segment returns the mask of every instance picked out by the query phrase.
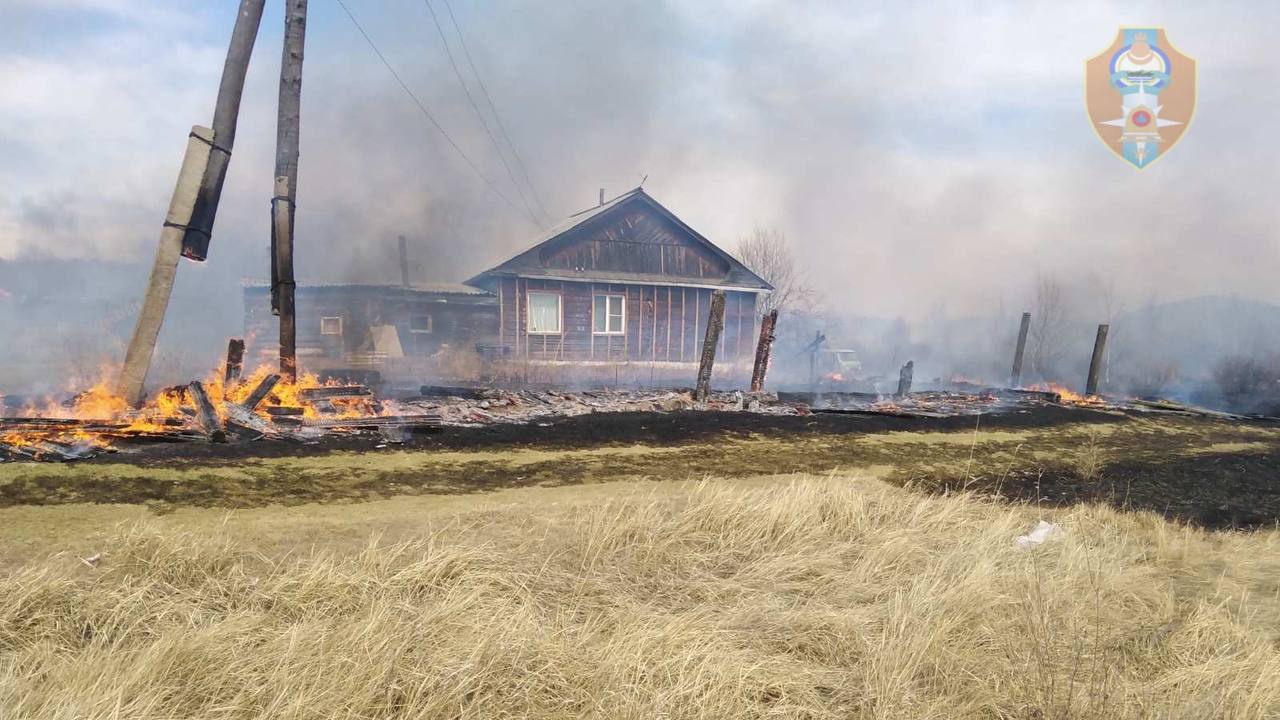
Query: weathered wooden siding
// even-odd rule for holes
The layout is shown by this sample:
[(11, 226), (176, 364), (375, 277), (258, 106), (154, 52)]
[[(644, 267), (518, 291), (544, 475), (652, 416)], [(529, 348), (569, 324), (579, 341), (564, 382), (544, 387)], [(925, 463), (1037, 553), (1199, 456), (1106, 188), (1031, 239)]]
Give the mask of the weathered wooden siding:
[[(498, 282), (500, 342), (514, 359), (616, 362), (696, 362), (706, 327), (706, 316), (710, 305), (711, 289), (661, 285), (629, 285), (504, 277)], [(755, 317), (755, 293), (727, 291), (724, 328), (717, 357), (726, 360), (740, 360), (754, 353)], [(562, 307), (562, 333), (555, 335), (527, 333), (527, 292), (559, 293)], [(622, 295), (625, 299), (625, 332), (619, 336), (593, 333), (593, 297), (597, 294)]]
[[(311, 288), (303, 286), (297, 289), (297, 347), (302, 358), (341, 360), (345, 354), (357, 351), (368, 338), (370, 326), (392, 325), (396, 328), (405, 355), (428, 355), (437, 352), (441, 346), (467, 347), (496, 341), (498, 326), (497, 309), (491, 297), (459, 295), (439, 296), (392, 287), (342, 286)], [(245, 312), (245, 335), (252, 352), (274, 351), (278, 334), (277, 319), (271, 314), (268, 288), (248, 287), (244, 290)], [(342, 317), (342, 335), (321, 335), (322, 317)], [(411, 317), (424, 316), (431, 318), (431, 333), (412, 332)]]
[(670, 222), (642, 209), (637, 209), (626, 214), (616, 222), (556, 246), (545, 248), (539, 258), (544, 268), (584, 271), (615, 271), (652, 274), (688, 278), (724, 278), (729, 269), (728, 263), (689, 239)]

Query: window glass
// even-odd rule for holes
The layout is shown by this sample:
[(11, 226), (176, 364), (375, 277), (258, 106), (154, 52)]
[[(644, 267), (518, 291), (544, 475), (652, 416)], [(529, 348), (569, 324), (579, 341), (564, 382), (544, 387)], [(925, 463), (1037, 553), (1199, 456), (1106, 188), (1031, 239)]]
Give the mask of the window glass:
[(528, 318), (528, 332), (557, 334), (561, 332), (560, 294), (555, 293), (535, 292), (527, 292)]
[(593, 299), (593, 332), (597, 334), (623, 334), (625, 325), (624, 318), (625, 297), (621, 295), (595, 295)]

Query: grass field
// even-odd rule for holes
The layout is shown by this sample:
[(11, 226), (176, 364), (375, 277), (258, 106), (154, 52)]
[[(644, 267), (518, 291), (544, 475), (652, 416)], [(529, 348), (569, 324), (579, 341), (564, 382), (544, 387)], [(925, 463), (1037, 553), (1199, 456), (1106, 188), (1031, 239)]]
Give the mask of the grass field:
[[(1280, 718), (1280, 529), (1216, 531), (1105, 505), (1006, 501), (974, 479), (1009, 477), (1013, 457), (1075, 474), (1082, 484), (1106, 484), (1127, 446), (1143, 438), (1147, 465), (1172, 454), (1187, 462), (1272, 457), (1274, 429), (1114, 425), (848, 436), (738, 437), (719, 449), (726, 461), (717, 474), (700, 465), (710, 439), (681, 446), (614, 445), (575, 449), (369, 454), (263, 459), (276, 482), (342, 473), (389, 480), (380, 492), (313, 503), (153, 503), (10, 505), (0, 516), (0, 718), (108, 718), (800, 717), (809, 718)], [(49, 470), (107, 485), (113, 473), (155, 472), (157, 482), (182, 483), (197, 473), (246, 473), (232, 464), (187, 463), (179, 466), (80, 465)], [(397, 494), (391, 481), (448, 467), (459, 490)], [(558, 461), (578, 475), (475, 487), (466, 472), (550, 473)], [(1062, 531), (1037, 548), (1017, 548), (1014, 541), (1042, 518), (1060, 524)], [(795, 461), (846, 466), (839, 471), (771, 474)], [(983, 492), (947, 489), (952, 481)]]

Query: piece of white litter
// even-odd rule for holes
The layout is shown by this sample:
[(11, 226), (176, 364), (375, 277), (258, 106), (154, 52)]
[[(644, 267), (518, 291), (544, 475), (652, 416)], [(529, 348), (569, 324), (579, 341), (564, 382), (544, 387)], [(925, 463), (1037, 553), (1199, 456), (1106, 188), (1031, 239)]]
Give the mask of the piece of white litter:
[(1020, 548), (1029, 548), (1041, 544), (1051, 537), (1060, 532), (1061, 528), (1057, 524), (1041, 520), (1028, 534), (1018, 537), (1015, 542), (1016, 546)]

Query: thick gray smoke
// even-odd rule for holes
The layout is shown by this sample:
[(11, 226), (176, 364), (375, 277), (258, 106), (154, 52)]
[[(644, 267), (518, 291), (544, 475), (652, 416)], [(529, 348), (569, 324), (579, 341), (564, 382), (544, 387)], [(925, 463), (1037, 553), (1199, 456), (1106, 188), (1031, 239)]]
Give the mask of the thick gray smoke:
[[(1053, 275), (1071, 290), (1085, 349), (1100, 315), (1091, 287), (1114, 287), (1115, 306), (1144, 317), (1141, 308), (1212, 294), (1280, 302), (1271, 271), (1280, 261), (1275, 204), (1268, 197), (1280, 149), (1263, 119), (1276, 112), (1278, 61), (1265, 32), (1280, 9), (1252, 4), (1107, 2), (745, 3), (507, 2), (498, 6), (453, 2), (472, 54), (553, 220), (590, 205), (601, 185), (614, 195), (639, 183), (705, 235), (728, 247), (758, 224), (787, 234), (832, 317), (867, 319), (840, 331), (873, 355), (903, 342), (927, 345), (936, 361), (921, 358), (922, 373), (973, 372), (982, 355), (998, 371), (1003, 337), (1033, 295), (1036, 276)], [(189, 125), (209, 120), (235, 4), (141, 0), (6, 0), (0, 11), (0, 334), (9, 339), (0, 358), (0, 390), (66, 375), (71, 356), (114, 358), (132, 320)], [(304, 79), (297, 271), (304, 281), (396, 281), (395, 236), (408, 235), (416, 280), (459, 281), (523, 248), (541, 231), (477, 179), (394, 82), (334, 2), (312, 2)], [(183, 264), (159, 364), (184, 371), (213, 364), (226, 336), (240, 332), (242, 279), (265, 278), (281, 7), (270, 1), (250, 71), (234, 158), (207, 265)], [(1177, 47), (1200, 60), (1200, 102), (1193, 128), (1167, 158), (1140, 174), (1109, 154), (1090, 130), (1081, 99), (1082, 64), (1135, 17), (1157, 17)], [(348, 3), (405, 80), (474, 161), (518, 206), (522, 204), (459, 88), (422, 0)], [(1176, 355), (1202, 376), (1217, 358), (1196, 357), (1201, 338), (1229, 330), (1201, 325), (1180, 330), (1155, 356)], [(1140, 331), (1116, 330), (1119, 349)], [(1075, 372), (1070, 354), (1061, 358), (1063, 376)]]

